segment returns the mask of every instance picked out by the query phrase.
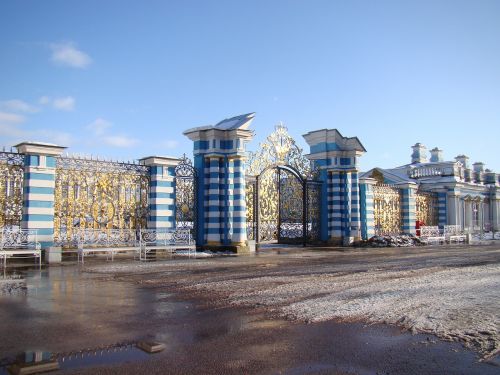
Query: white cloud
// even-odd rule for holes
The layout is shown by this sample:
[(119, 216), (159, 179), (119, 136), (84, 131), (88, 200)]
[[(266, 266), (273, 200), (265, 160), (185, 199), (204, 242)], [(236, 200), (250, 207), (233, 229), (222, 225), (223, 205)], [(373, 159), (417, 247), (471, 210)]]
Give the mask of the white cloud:
[(103, 141), (107, 144), (111, 146), (124, 148), (133, 146), (137, 144), (137, 140), (123, 135), (116, 135), (114, 136), (107, 136), (103, 138)]
[(39, 108), (38, 108), (27, 103), (21, 100), (15, 99), (11, 99), (13, 100), (9, 100), (0, 102), (0, 107), (10, 111), (28, 113), (34, 113), (39, 111)]
[(98, 135), (103, 135), (106, 131), (108, 129), (112, 126), (112, 123), (106, 120), (101, 118), (97, 118), (96, 120), (86, 126), (86, 129), (92, 131), (95, 135), (100, 136)]
[(25, 117), (21, 115), (12, 113), (4, 112), (0, 112), (0, 124), (9, 125), (15, 124), (19, 124), (25, 121)]
[(56, 109), (66, 111), (72, 111), (74, 108), (75, 104), (75, 100), (73, 97), (69, 96), (67, 97), (57, 98), (53, 100), (53, 107)]
[(85, 68), (92, 63), (92, 59), (87, 54), (82, 51), (77, 49), (74, 43), (66, 42), (67, 43), (51, 44), (50, 46), (52, 50), (52, 54), (51, 58), (54, 63), (61, 65), (73, 67), (78, 68)]
[(164, 142), (163, 141), (163, 146), (168, 149), (174, 149), (178, 147), (179, 142), (175, 140), (168, 140)]
[(38, 102), (42, 105), (46, 105), (50, 103), (51, 101), (50, 97), (46, 96), (41, 96), (43, 97), (40, 97)]

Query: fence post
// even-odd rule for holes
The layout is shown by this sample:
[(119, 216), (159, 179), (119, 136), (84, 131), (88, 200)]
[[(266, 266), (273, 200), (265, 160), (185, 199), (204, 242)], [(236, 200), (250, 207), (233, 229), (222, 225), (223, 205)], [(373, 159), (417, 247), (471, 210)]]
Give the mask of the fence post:
[(363, 240), (367, 240), (375, 235), (374, 211), (373, 194), (373, 186), (378, 182), (372, 178), (365, 177), (360, 179), (359, 183), (360, 199), (360, 209), (361, 231), (361, 236)]
[(56, 161), (56, 157), (60, 155), (66, 147), (35, 142), (23, 142), (15, 146), (19, 153), (25, 154), (23, 193), (23, 214), (21, 225), (22, 229), (28, 229), (37, 230), (37, 237), (43, 249), (45, 249), (53, 245), (54, 237), (54, 208)]
[(247, 114), (224, 120), (213, 126), (207, 126), (190, 129), (183, 133), (194, 143), (195, 166), (199, 180), (198, 207), (198, 244), (217, 249), (229, 248), (238, 252), (248, 251), (246, 225), (245, 178), (243, 162), (246, 155), (245, 144), (253, 138), (253, 131), (247, 129), (255, 114)]
[(323, 129), (321, 130), (313, 131), (303, 135), (310, 148), (310, 154), (306, 156), (319, 167), (321, 172), (320, 176), (326, 186), (322, 193), (322, 199), (321, 228), (327, 228), (322, 233), (322, 240), (328, 240), (330, 243), (348, 245), (354, 240), (360, 240), (360, 204), (358, 166), (358, 160), (367, 151), (356, 137), (344, 137), (335, 129)]
[(405, 234), (409, 234), (416, 235), (416, 230), (415, 226), (416, 222), (416, 198), (415, 196), (418, 185), (415, 183), (411, 182), (407, 183), (396, 184), (398, 188), (402, 190), (402, 232)]
[(176, 221), (175, 188), (175, 168), (179, 163), (181, 159), (170, 157), (149, 156), (139, 160), (140, 163), (150, 167), (149, 203), (148, 228), (152, 229), (169, 228), (175, 228)]

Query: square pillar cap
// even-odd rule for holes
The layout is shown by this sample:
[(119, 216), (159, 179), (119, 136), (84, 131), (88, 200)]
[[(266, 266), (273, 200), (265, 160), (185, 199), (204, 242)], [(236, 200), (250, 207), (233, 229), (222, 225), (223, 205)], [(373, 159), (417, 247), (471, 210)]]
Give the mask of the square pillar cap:
[(181, 160), (178, 158), (170, 156), (150, 156), (139, 159), (139, 163), (143, 165), (149, 166), (153, 166), (153, 165), (174, 167), (178, 165), (179, 164)]
[(37, 154), (53, 156), (60, 156), (67, 147), (55, 145), (56, 144), (29, 141), (25, 141), (27, 142), (22, 142), (14, 146), (18, 151), (19, 153), (28, 154)]
[(393, 184), (399, 188), (403, 188), (418, 189), (418, 184), (414, 182), (403, 182), (399, 183)]
[(378, 182), (375, 178), (367, 177), (363, 177), (359, 178), (359, 183), (362, 184), (376, 185)]

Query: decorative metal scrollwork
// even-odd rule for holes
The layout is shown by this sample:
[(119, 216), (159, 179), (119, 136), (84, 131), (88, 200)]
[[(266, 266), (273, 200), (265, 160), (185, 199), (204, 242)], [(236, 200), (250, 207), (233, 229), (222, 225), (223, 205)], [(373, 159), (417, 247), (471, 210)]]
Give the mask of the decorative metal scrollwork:
[(24, 155), (12, 152), (5, 152), (0, 152), (0, 227), (19, 228), (21, 223), (22, 215), (24, 168)]
[(176, 228), (181, 229), (189, 229), (193, 238), (195, 238), (196, 232), (196, 214), (197, 210), (196, 199), (196, 184), (197, 176), (196, 171), (190, 159), (184, 154), (180, 162), (175, 169), (176, 202), (176, 209), (175, 213), (176, 219)]
[(308, 181), (306, 183), (307, 195), (306, 204), (307, 216), (306, 220), (307, 240), (311, 242), (316, 242), (320, 240), (321, 220), (320, 216), (321, 214), (320, 210), (321, 208), (321, 189), (322, 185), (316, 182)]
[(375, 224), (375, 233), (378, 235), (396, 235), (401, 233), (402, 216), (401, 205), (401, 194), (399, 189), (385, 185), (374, 185), (373, 190), (374, 218)]
[(120, 230), (127, 231), (138, 228), (145, 228), (147, 223), (149, 183), (149, 167), (143, 165), (84, 159), (73, 157), (57, 157), (55, 188), (55, 197), (54, 208), (55, 212), (54, 225), (54, 239), (56, 244), (64, 246), (74, 246), (74, 235), (84, 229), (94, 229), (107, 232), (112, 229), (116, 232)]
[(258, 206), (258, 241), (270, 241), (278, 239), (278, 216), (279, 210), (278, 187), (278, 170), (275, 168), (265, 171), (262, 175), (259, 176), (258, 184), (258, 199), (256, 203)]
[(279, 223), (278, 240), (281, 242), (293, 242), (302, 241), (304, 237), (304, 219), (303, 214), (304, 210), (303, 193), (303, 181), (289, 171), (284, 169), (278, 169), (279, 179), (278, 193), (279, 199)]
[(282, 122), (275, 126), (275, 131), (268, 136), (265, 141), (259, 145), (259, 151), (255, 152), (249, 152), (245, 168), (246, 176), (255, 176), (259, 175), (266, 169), (272, 166), (283, 165), (288, 165), (297, 170), (304, 179), (308, 178), (312, 179), (317, 177), (318, 171), (314, 164), (303, 155), (303, 150), (297, 146), (296, 142), (288, 133), (287, 128)]
[(256, 214), (255, 210), (256, 194), (256, 179), (252, 177), (246, 179), (246, 188), (245, 199), (246, 203), (247, 237), (250, 240), (255, 240), (256, 228), (257, 224), (255, 214)]
[(318, 169), (302, 154), (302, 149), (297, 146), (293, 138), (289, 135), (285, 126), (281, 123), (275, 127), (275, 131), (267, 137), (265, 142), (260, 144), (258, 152), (250, 153), (245, 168), (246, 176), (247, 235), (249, 239), (254, 239), (260, 242), (276, 240), (283, 243), (310, 241), (318, 241), (320, 236), (320, 199), (321, 183), (313, 180), (318, 177)]
[(415, 197), (416, 201), (416, 220), (421, 222), (428, 226), (438, 226), (438, 198), (436, 193), (428, 192), (421, 192), (417, 192)]

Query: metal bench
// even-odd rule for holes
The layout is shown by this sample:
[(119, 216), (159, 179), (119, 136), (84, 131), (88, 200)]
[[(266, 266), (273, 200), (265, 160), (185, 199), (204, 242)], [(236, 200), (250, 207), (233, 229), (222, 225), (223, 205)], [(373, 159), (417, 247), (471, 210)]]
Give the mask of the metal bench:
[(196, 245), (192, 238), (191, 231), (188, 229), (141, 229), (140, 234), (140, 253), (139, 260), (148, 260), (148, 254), (154, 251), (164, 251), (172, 255), (179, 250), (188, 250), (188, 256), (194, 255), (196, 258)]
[(78, 245), (78, 261), (84, 263), (85, 259), (85, 256), (93, 254), (105, 254), (107, 261), (110, 257), (113, 262), (116, 253), (133, 252), (134, 254), (139, 254), (140, 249), (136, 231), (132, 229), (106, 229), (102, 230), (98, 229), (83, 229), (75, 233), (75, 241)]
[(27, 256), (35, 257), (35, 261), (41, 268), (41, 246), (37, 239), (37, 230), (12, 228), (0, 228), (0, 260), (3, 264), (4, 270), (7, 265), (7, 259), (14, 258), (23, 258)]
[(444, 234), (446, 242), (450, 243), (453, 242), (465, 242), (467, 236), (463, 232), (460, 225), (445, 225), (444, 228)]
[(420, 227), (420, 239), (425, 242), (428, 243), (444, 243), (446, 240), (445, 236), (442, 233), (438, 226), (424, 226)]

